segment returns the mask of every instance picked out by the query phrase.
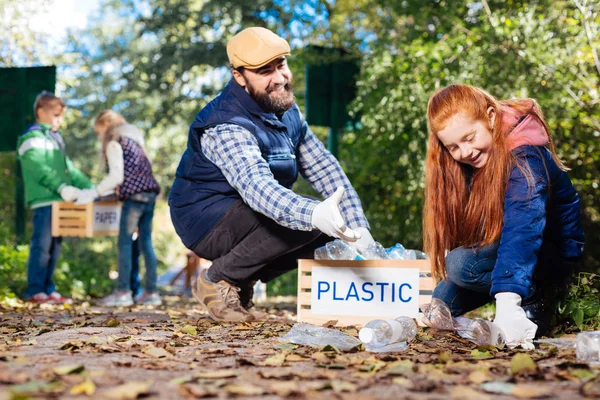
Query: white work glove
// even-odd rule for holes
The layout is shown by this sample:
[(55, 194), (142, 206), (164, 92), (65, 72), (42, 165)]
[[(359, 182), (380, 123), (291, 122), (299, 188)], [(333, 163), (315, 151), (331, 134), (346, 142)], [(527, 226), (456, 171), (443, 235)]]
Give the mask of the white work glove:
[(99, 196), (95, 188), (91, 188), (89, 189), (85, 189), (81, 190), (79, 194), (75, 203), (75, 205), (82, 205), (93, 202), (95, 199), (99, 197)]
[(496, 304), (496, 315), (493, 322), (503, 331), (506, 341), (508, 347), (513, 348), (520, 345), (523, 349), (530, 350), (534, 350), (533, 340), (537, 330), (537, 325), (528, 319), (521, 305), (521, 296), (515, 293), (507, 292), (503, 292), (495, 294)]
[(359, 252), (364, 253), (369, 246), (375, 242), (370, 232), (367, 228), (362, 227), (358, 227), (353, 230), (357, 235), (358, 233), (359, 237), (355, 242), (348, 243), (354, 250)]
[(338, 187), (335, 193), (331, 196), (317, 205), (314, 209), (312, 215), (311, 222), (314, 228), (318, 229), (326, 235), (343, 240), (347, 242), (355, 242), (360, 236), (351, 229), (347, 227), (339, 209), (339, 204), (344, 194), (345, 190), (343, 187)]
[(59, 193), (64, 202), (71, 202), (77, 199), (80, 194), (81, 190), (73, 186), (69, 185), (64, 185), (59, 189)]

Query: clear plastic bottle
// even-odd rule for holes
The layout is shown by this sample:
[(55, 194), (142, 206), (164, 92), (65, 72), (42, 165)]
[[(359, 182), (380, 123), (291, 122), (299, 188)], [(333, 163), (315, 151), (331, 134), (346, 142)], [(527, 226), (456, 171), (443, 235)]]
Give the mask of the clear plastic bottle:
[(257, 304), (261, 304), (267, 301), (267, 292), (266, 283), (260, 282), (262, 281), (257, 281), (253, 288), (253, 300), (252, 298), (253, 303)]
[(583, 363), (596, 364), (600, 364), (600, 331), (592, 331), (590, 332), (581, 332), (576, 335), (576, 353), (577, 361)]
[(432, 298), (432, 302), (424, 308), (422, 322), (429, 327), (441, 330), (453, 330), (455, 329), (450, 309), (443, 301), (437, 298)]
[(365, 344), (371, 347), (381, 347), (389, 345), (393, 343), (402, 342), (410, 342), (416, 336), (417, 328), (415, 321), (411, 318), (402, 316), (392, 320), (373, 320), (367, 323), (359, 332), (359, 339)]
[(458, 335), (478, 345), (485, 345), (489, 344), (494, 345), (498, 345), (505, 344), (506, 342), (504, 334), (496, 325), (489, 321), (481, 319), (473, 319), (461, 317), (454, 318), (454, 327)]
[(369, 245), (362, 253), (362, 254), (366, 260), (388, 259), (388, 256), (384, 247), (378, 242), (374, 242)]
[(387, 255), (388, 260), (389, 259), (396, 260), (404, 260), (405, 256), (406, 250), (402, 244), (398, 243), (396, 243), (396, 244), (389, 248), (385, 250)]
[(315, 249), (314, 254), (314, 258), (317, 260), (352, 260), (363, 259), (356, 251), (345, 242), (339, 239), (334, 240), (334, 241), (326, 243), (326, 245)]

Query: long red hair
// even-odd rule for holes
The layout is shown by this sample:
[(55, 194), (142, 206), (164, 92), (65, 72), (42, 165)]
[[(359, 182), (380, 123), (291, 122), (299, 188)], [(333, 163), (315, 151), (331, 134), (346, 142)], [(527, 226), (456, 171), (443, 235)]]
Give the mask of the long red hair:
[[(506, 138), (515, 126), (506, 126), (502, 117), (502, 108), (508, 106), (523, 114), (533, 114), (547, 129), (541, 109), (533, 99), (523, 99), (500, 101), (482, 89), (466, 85), (451, 85), (435, 92), (429, 100), (427, 112), (429, 131), (429, 138), (425, 169), (426, 174), (423, 231), (425, 252), (431, 257), (433, 276), (438, 279), (445, 279), (445, 252), (461, 246), (468, 247), (481, 246), (492, 243), (500, 237), (503, 228), (504, 198), (510, 172), (515, 163), (507, 146)], [(482, 121), (486, 127), (489, 123), (493, 142), (491, 152), (484, 167), (475, 170), (471, 167), (454, 160), (438, 138), (437, 133), (444, 128), (448, 119), (460, 112), (464, 112), (475, 121)], [(492, 125), (488, 111), (491, 106), (495, 116)], [(555, 155), (553, 146), (551, 141), (549, 147), (561, 167), (565, 168)], [(526, 177), (532, 177), (526, 170)]]

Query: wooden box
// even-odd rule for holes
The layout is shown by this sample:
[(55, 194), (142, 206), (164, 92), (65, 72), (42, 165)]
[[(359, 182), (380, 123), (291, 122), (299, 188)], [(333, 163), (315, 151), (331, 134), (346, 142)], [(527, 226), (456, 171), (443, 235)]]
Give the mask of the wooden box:
[[(374, 260), (358, 261), (336, 260), (299, 260), (298, 273), (298, 284), (297, 317), (298, 322), (302, 322), (321, 325), (329, 321), (337, 320), (337, 326), (356, 325), (362, 326), (373, 319), (392, 319), (402, 315), (416, 316), (419, 306), (430, 302), (432, 293), (435, 283), (431, 275), (430, 260)], [(319, 300), (322, 282), (313, 284), (313, 271), (314, 267), (333, 267), (324, 269), (335, 272), (337, 276), (343, 276), (354, 271), (372, 268), (373, 273), (386, 274), (388, 272), (380, 268), (390, 269), (390, 275), (400, 275), (411, 272), (412, 282), (418, 282), (418, 296), (410, 296), (412, 312), (403, 314), (401, 306), (397, 308), (386, 299), (387, 304), (385, 311), (375, 303), (367, 305), (368, 311), (355, 305), (360, 300), (357, 292), (355, 302), (348, 302), (348, 297), (343, 302), (343, 291), (341, 298), (335, 298), (335, 282), (333, 286), (333, 300), (340, 300), (336, 306), (335, 311), (323, 313), (322, 309), (317, 313), (316, 306), (314, 314), (311, 305), (313, 297), (313, 290), (319, 290)], [(400, 297), (402, 292), (393, 290), (390, 282), (390, 300), (395, 300), (392, 296)], [(381, 302), (385, 299), (382, 285)], [(412, 290), (416, 295), (416, 287)], [(354, 297), (349, 290), (348, 295)], [(319, 272), (325, 268), (318, 268)], [(410, 270), (398, 271), (406, 268)], [(394, 288), (399, 288), (400, 283)], [(360, 272), (368, 274), (370, 272)], [(363, 291), (365, 287), (363, 282)]]
[(119, 224), (121, 213), (121, 203), (117, 202), (100, 202), (90, 203), (83, 205), (76, 205), (72, 202), (52, 202), (52, 236), (88, 237), (105, 236), (113, 236), (118, 234), (119, 230)]

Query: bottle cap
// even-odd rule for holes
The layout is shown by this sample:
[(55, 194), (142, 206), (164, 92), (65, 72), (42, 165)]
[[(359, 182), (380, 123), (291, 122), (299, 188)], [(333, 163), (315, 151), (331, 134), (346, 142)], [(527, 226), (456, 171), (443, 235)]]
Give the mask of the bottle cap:
[(362, 328), (359, 332), (359, 339), (364, 343), (369, 343), (373, 341), (374, 339), (375, 333), (373, 329), (371, 328)]

